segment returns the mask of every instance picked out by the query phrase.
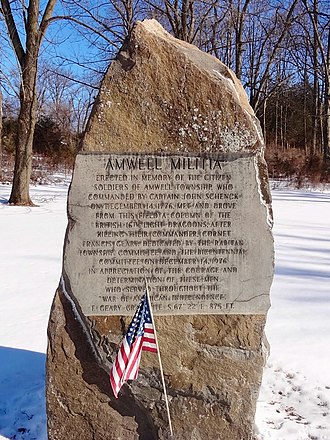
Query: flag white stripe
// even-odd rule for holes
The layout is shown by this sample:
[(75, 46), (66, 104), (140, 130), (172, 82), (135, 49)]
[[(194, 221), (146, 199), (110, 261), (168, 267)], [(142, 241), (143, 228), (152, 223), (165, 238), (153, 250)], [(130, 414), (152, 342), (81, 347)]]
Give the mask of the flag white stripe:
[(139, 368), (140, 360), (142, 351), (140, 351), (138, 358), (135, 363), (130, 375), (130, 378), (134, 379), (136, 375), (136, 373)]
[(117, 382), (115, 382), (115, 391), (117, 395), (119, 391), (121, 387), (121, 385)]
[[(112, 369), (112, 373), (116, 386), (116, 390), (119, 391), (123, 383), (123, 374), (125, 371), (125, 363), (123, 357), (122, 359), (122, 354), (121, 350), (124, 349), (124, 351), (127, 357), (129, 356), (129, 345), (128, 345), (126, 337), (124, 339), (117, 355), (117, 358), (114, 363)], [(118, 361), (118, 364), (121, 371), (119, 372), (121, 373), (119, 376), (116, 366), (117, 363), (116, 360)]]
[(125, 337), (123, 341), (122, 346), (123, 346), (126, 357), (129, 358), (131, 349), (129, 344), (128, 343), (126, 336)]
[(143, 345), (143, 347), (147, 347), (157, 349), (157, 347), (156, 343), (146, 342), (144, 342)]
[(125, 369), (125, 364), (124, 360), (122, 356), (121, 349), (120, 349), (117, 355), (117, 358), (121, 371), (124, 371)]
[(112, 368), (112, 372), (116, 385), (120, 382), (120, 378), (117, 371), (115, 364), (115, 362)]
[(128, 375), (130, 369), (133, 362), (134, 363), (135, 362), (135, 358), (136, 354), (140, 349), (141, 341), (142, 343), (142, 338), (140, 337), (138, 337), (135, 342), (137, 342), (134, 346), (133, 350), (130, 354), (130, 355), (126, 368), (124, 376), (123, 381), (124, 382), (128, 380), (131, 380), (131, 374)]

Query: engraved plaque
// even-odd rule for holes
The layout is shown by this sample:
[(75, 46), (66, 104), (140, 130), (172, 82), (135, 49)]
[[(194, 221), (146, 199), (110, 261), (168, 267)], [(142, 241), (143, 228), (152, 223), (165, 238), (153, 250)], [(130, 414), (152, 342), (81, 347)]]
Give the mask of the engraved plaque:
[(248, 153), (233, 154), (224, 156), (106, 154), (78, 154), (69, 196), (68, 209), (70, 221), (64, 259), (64, 271), (69, 281), (72, 292), (85, 315), (132, 315), (148, 282), (154, 314), (252, 314), (265, 313), (269, 307), (269, 291), (273, 272), (272, 237), (267, 220), (267, 209), (261, 198), (254, 154)]

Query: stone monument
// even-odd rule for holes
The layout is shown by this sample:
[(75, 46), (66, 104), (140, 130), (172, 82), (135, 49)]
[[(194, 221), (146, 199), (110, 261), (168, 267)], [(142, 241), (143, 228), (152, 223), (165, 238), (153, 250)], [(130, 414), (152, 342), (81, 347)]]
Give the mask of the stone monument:
[(265, 357), (264, 330), (273, 271), (272, 216), (266, 166), (263, 157), (264, 144), (260, 128), (241, 85), (233, 73), (218, 60), (193, 46), (172, 37), (153, 19), (138, 23), (106, 74), (88, 124), (81, 151), (77, 156), (68, 202), (68, 226), (65, 241), (62, 277), (53, 302), (48, 328), (47, 379), (48, 440), (120, 440), (152, 440), (169, 438), (167, 418), (157, 357), (150, 353), (143, 353), (138, 379), (122, 387), (117, 400), (112, 393), (109, 381), (109, 372), (128, 325), (148, 283), (162, 357), (175, 440), (248, 440), (253, 438), (254, 416)]

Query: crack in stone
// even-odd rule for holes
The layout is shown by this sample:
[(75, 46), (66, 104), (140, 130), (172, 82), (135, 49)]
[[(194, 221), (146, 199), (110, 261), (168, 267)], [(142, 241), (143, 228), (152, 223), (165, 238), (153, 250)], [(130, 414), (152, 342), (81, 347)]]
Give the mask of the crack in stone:
[(264, 293), (263, 293), (256, 295), (249, 298), (250, 299), (243, 300), (239, 300), (239, 298), (241, 295), (241, 294), (236, 297), (233, 301), (233, 302), (246, 303), (250, 302), (251, 301), (264, 296), (264, 297), (268, 298), (268, 294)]

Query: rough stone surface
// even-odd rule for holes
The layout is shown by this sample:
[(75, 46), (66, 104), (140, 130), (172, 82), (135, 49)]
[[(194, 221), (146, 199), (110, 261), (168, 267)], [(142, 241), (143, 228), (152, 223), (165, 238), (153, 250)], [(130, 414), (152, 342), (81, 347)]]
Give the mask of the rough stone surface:
[[(124, 152), (253, 152), (256, 156), (256, 170), (262, 199), (270, 213), (270, 200), (260, 130), (240, 83), (222, 63), (192, 46), (173, 39), (153, 20), (137, 24), (131, 37), (107, 72), (91, 116), (83, 143), (83, 152)], [(111, 316), (83, 316), (71, 293), (65, 272), (54, 299), (48, 329), (49, 342), (47, 361), (47, 404), (49, 440), (104, 440), (135, 439), (152, 440), (169, 438), (167, 420), (157, 359), (153, 353), (143, 353), (138, 380), (123, 386), (119, 399), (115, 399), (109, 386), (108, 373), (131, 317)], [(159, 316), (155, 317), (169, 397), (175, 440), (247, 440), (252, 439), (255, 407), (260, 385), (264, 360), (264, 327), (266, 315), (207, 315)], [(70, 232), (74, 219), (69, 219), (66, 241), (70, 238)]]

